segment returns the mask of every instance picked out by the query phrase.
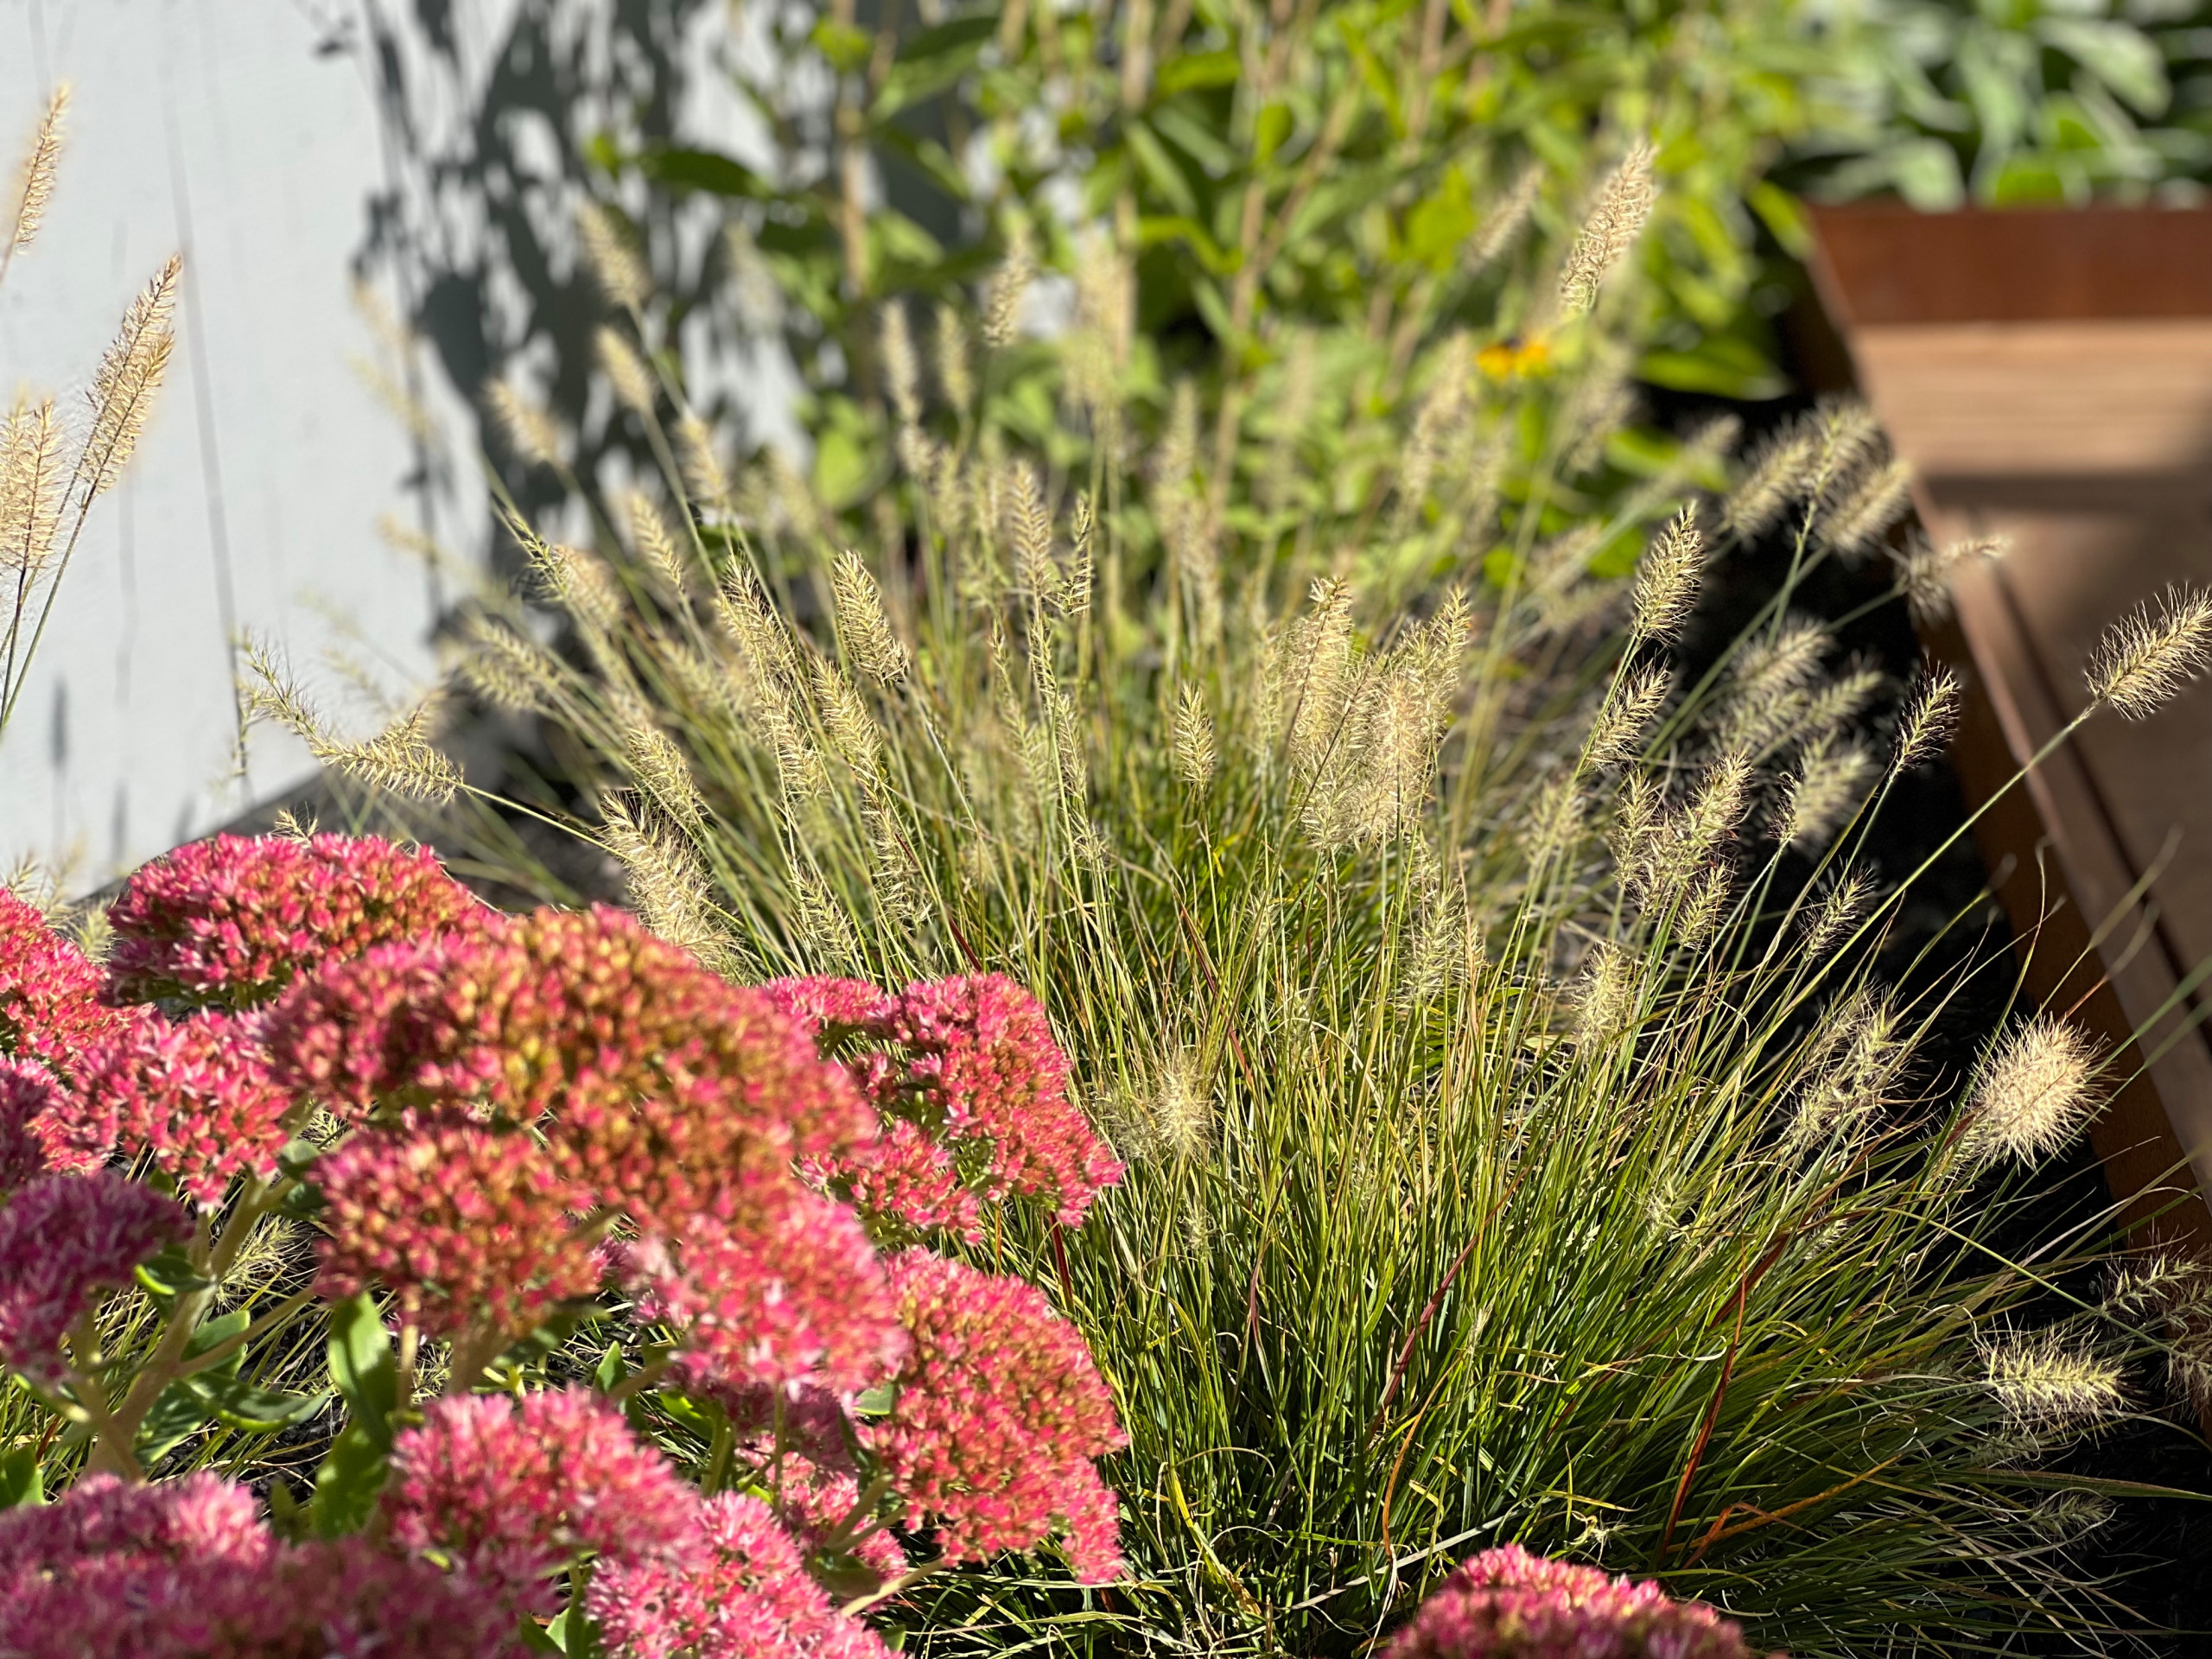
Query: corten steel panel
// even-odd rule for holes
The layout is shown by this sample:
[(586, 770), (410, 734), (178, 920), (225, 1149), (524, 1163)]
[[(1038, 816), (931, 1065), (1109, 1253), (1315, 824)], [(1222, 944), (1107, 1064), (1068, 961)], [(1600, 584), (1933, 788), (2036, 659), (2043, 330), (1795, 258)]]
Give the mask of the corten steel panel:
[[(1916, 467), (1919, 516), (1936, 539), (1999, 530), (2013, 541), (2003, 562), (1961, 574), (1955, 620), (1928, 631), (1928, 645), (1966, 671), (1970, 702), (1955, 753), (1970, 795), (1986, 802), (2084, 705), (2083, 661), (2110, 621), (2172, 582), (2212, 580), (2212, 213), (2122, 209), (1919, 215), (1898, 207), (1816, 211), (1815, 285), (1862, 387), (1900, 452)], [(2162, 1236), (2212, 1238), (2212, 1215), (2187, 1186), (2212, 1187), (2212, 1053), (2196, 971), (2212, 958), (2212, 688), (2200, 685), (2140, 725), (2101, 712), (1982, 818), (1976, 833), (2030, 959), (2029, 985), (2040, 999), (2133, 1050), (2129, 1077), (2092, 1134), (2115, 1191)]]

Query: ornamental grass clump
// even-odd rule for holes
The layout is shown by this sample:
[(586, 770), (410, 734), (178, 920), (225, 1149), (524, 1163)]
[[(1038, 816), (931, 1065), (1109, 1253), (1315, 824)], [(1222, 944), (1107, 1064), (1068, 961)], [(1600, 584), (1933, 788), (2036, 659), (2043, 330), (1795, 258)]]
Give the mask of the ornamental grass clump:
[[(957, 404), (906, 387), (885, 407), (896, 462), (866, 524), (839, 516), (772, 453), (702, 495), (696, 464), (664, 479), (682, 572), (618, 527), (560, 538), (507, 517), (565, 631), (552, 648), (531, 606), (487, 588), (462, 632), (461, 684), (561, 732), (589, 836), (622, 864), (638, 913), (741, 977), (766, 974), (890, 1128), (808, 1165), (829, 1190), (1035, 1285), (1097, 1354), (1127, 1445), (1080, 1433), (1119, 1496), (1126, 1575), (1109, 1597), (979, 1572), (919, 1586), (897, 1615), (910, 1649), (1365, 1652), (1471, 1551), (1503, 1543), (1642, 1573), (1741, 1622), (1756, 1644), (1840, 1656), (1891, 1643), (1963, 1652), (2037, 1625), (2105, 1633), (2120, 1616), (2038, 1510), (2045, 1493), (2097, 1491), (2044, 1462), (2138, 1396), (2078, 1388), (2024, 1428), (2019, 1354), (2048, 1330), (2121, 1371), (2170, 1352), (2159, 1330), (2083, 1300), (2094, 1229), (2037, 1233), (2019, 1180), (2094, 1110), (2114, 1064), (2069, 1036), (2079, 1087), (2045, 1088), (2049, 1058), (2001, 1047), (1979, 1076), (1936, 1058), (1951, 999), (2001, 963), (1968, 912), (1927, 930), (1908, 908), (1929, 870), (1882, 869), (1872, 833), (1902, 775), (1943, 746), (1960, 686), (1936, 671), (1904, 694), (1796, 607), (1826, 562), (1863, 560), (1904, 510), (1900, 477), (1862, 407), (1824, 402), (1733, 467), (1730, 429), (1629, 437), (1618, 369), (1636, 317), (1630, 268), (1573, 252), (1575, 229), (1551, 223), (1460, 296), (1394, 380), (1388, 339), (1317, 359), (1281, 337), (1253, 346), (1259, 395), (1154, 378), (1154, 358), (1080, 302), (1065, 335), (973, 358), (956, 327), (935, 382), (970, 389)], [(1015, 1142), (990, 1128), (999, 1045), (940, 1046), (906, 1012), (915, 982), (983, 1029), (978, 985), (1027, 988), (1111, 1150), (1071, 1164), (1055, 1109)], [(2190, 600), (2121, 634), (2075, 723), (2158, 695), (2198, 668)], [(1768, 601), (1694, 673), (1671, 654), (1714, 561), (1764, 557), (1772, 526), (1786, 543)], [(1135, 290), (1134, 259), (1102, 235), (1073, 272), (1078, 293)], [(670, 377), (671, 454), (705, 431)], [(1893, 597), (1928, 604), (1935, 576), (1906, 570)], [(998, 397), (1017, 376), (1046, 376), (1052, 397)], [(980, 1226), (969, 1204), (1024, 1196)]]
[[(556, 1646), (615, 1657), (887, 1652), (868, 1615), (899, 1617), (918, 1583), (1033, 1552), (1048, 1582), (1102, 1585), (1121, 1573), (1118, 1504), (1095, 1462), (1126, 1444), (1116, 1404), (1080, 1332), (1031, 1283), (932, 1251), (960, 1233), (1003, 1232), (1018, 1208), (1069, 1236), (1122, 1171), (1068, 1098), (1069, 1066), (1035, 1001), (1007, 981), (738, 987), (615, 910), (503, 916), (478, 903), (425, 851), (329, 836), (218, 839), (140, 870), (110, 906), (116, 960), (97, 964), (2, 893), (0, 1060), (0, 1357), (14, 1372), (4, 1478), (18, 1510), (0, 1516), (0, 1646), (29, 1654), (508, 1656)], [(868, 1170), (926, 1165), (951, 1206), (944, 1218), (876, 1204)]]

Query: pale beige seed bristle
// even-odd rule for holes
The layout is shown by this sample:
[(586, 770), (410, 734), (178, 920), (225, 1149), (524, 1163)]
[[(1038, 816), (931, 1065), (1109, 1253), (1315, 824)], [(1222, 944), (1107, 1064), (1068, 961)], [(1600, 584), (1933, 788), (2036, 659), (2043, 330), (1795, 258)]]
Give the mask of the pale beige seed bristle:
[(1210, 785), (1217, 764), (1214, 723), (1199, 687), (1185, 683), (1179, 690), (1174, 723), (1172, 753), (1173, 765), (1177, 776), (1193, 789), (1203, 791)]
[(1893, 764), (1899, 772), (1908, 769), (1939, 753), (1948, 743), (1962, 702), (1963, 688), (1957, 676), (1946, 666), (1924, 674), (1913, 691), (1896, 732)]
[(1181, 484), (1189, 479), (1197, 467), (1199, 417), (1197, 386), (1185, 378), (1177, 382), (1172, 396), (1169, 416), (1151, 461), (1154, 481), (1165, 485)]
[(671, 594), (680, 600), (685, 588), (687, 573), (684, 554), (657, 504), (641, 490), (630, 488), (620, 492), (615, 499), (633, 554), (656, 573)]
[(1722, 527), (1731, 535), (1745, 540), (1765, 531), (1809, 486), (1819, 451), (1814, 438), (1794, 425), (1762, 439), (1751, 452), (1748, 471), (1724, 501), (1721, 514)]
[(559, 663), (540, 646), (492, 619), (480, 614), (471, 618), (461, 631), (464, 652), (456, 668), (462, 683), (489, 706), (524, 713), (543, 712), (556, 705), (561, 691)]
[(601, 835), (608, 850), (625, 868), (628, 899), (640, 922), (656, 936), (691, 953), (712, 970), (727, 977), (749, 976), (751, 964), (744, 951), (733, 943), (696, 856), (671, 826), (659, 821), (645, 803), (617, 791), (602, 800)]
[(1321, 763), (1337, 732), (1351, 668), (1351, 595), (1347, 585), (1323, 577), (1313, 583), (1308, 613), (1298, 620), (1278, 647), (1283, 659), (1283, 677), (1290, 703), (1289, 755), (1294, 766), (1308, 773)]
[(122, 327), (105, 353), (86, 395), (92, 411), (91, 429), (79, 456), (77, 475), (89, 499), (111, 488), (130, 460), (149, 414), (175, 342), (171, 323), (181, 280), (182, 258), (174, 254), (127, 310)]
[(1683, 947), (1696, 947), (1710, 936), (1726, 913), (1733, 892), (1733, 875), (1726, 860), (1713, 861), (1697, 879), (1675, 916), (1675, 941)]
[(1496, 261), (1509, 249), (1529, 222), (1544, 179), (1544, 168), (1540, 162), (1527, 162), (1507, 191), (1492, 206), (1468, 245), (1467, 263), (1471, 270), (1481, 270)]
[(1560, 286), (1560, 302), (1569, 315), (1587, 311), (1593, 306), (1604, 279), (1633, 245), (1649, 218), (1656, 199), (1652, 176), (1653, 149), (1649, 143), (1638, 142), (1600, 186), (1562, 270)]
[(687, 410), (679, 416), (675, 429), (679, 467), (683, 485), (695, 509), (700, 512), (728, 512), (733, 499), (729, 480), (718, 455), (712, 432), (697, 415)]
[(1802, 958), (1817, 963), (1859, 918), (1875, 887), (1873, 879), (1863, 870), (1854, 869), (1828, 891), (1808, 918), (1803, 936)]
[(1636, 994), (1636, 958), (1610, 940), (1601, 940), (1591, 949), (1574, 992), (1573, 1035), (1584, 1046), (1600, 1045), (1618, 1033), (1633, 1016)]
[(426, 700), (369, 740), (355, 743), (308, 741), (309, 753), (324, 764), (370, 786), (435, 806), (451, 802), (464, 781), (456, 765), (431, 741), (432, 703)]
[(1147, 1114), (1153, 1134), (1163, 1150), (1177, 1159), (1191, 1160), (1203, 1154), (1210, 1143), (1213, 1127), (1214, 1108), (1211, 1090), (1204, 1082), (1198, 1054), (1185, 1048), (1164, 1058), (1159, 1064)]
[(1046, 507), (1035, 469), (1026, 461), (1016, 461), (1009, 467), (1002, 494), (1006, 512), (1007, 539), (1014, 551), (1016, 574), (1022, 588), (1036, 603), (1057, 601), (1063, 577), (1052, 556), (1053, 537), (1052, 518)]
[(1785, 809), (1781, 839), (1792, 847), (1808, 850), (1825, 843), (1858, 804), (1864, 786), (1875, 770), (1872, 759), (1857, 746), (1821, 744), (1808, 751), (1790, 786)]
[(1751, 790), (1757, 772), (1749, 757), (1733, 750), (1719, 757), (1709, 766), (1681, 820), (1678, 854), (1681, 871), (1676, 879), (1686, 880), (1692, 871), (1702, 868), (1734, 832), (1750, 805)]
[(1072, 510), (1069, 534), (1071, 555), (1063, 597), (1064, 608), (1070, 615), (1080, 615), (1090, 608), (1095, 580), (1094, 522), (1091, 503), (1087, 494), (1077, 493)]
[(65, 434), (51, 398), (35, 404), (19, 399), (0, 429), (0, 571), (35, 579), (51, 558), (60, 525), (67, 469), (63, 453)]
[(1910, 508), (1913, 470), (1908, 461), (1893, 457), (1857, 476), (1823, 521), (1821, 528), (1823, 544), (1847, 560), (1858, 558), (1874, 549)]
[(938, 386), (948, 404), (956, 411), (964, 416), (972, 405), (975, 389), (966, 327), (958, 312), (949, 305), (939, 305), (936, 315), (935, 365)]
[(624, 762), (631, 776), (664, 812), (696, 832), (706, 821), (706, 807), (686, 757), (667, 733), (641, 713), (624, 731)]
[(1861, 1128), (1885, 1106), (1911, 1058), (1910, 1045), (1901, 1033), (1898, 1013), (1888, 995), (1862, 989), (1833, 1009), (1809, 1039), (1803, 1054), (1808, 1073), (1796, 1096), (1794, 1116), (1783, 1138), (1791, 1149), (1799, 1151)]
[(1038, 271), (1032, 235), (1027, 223), (1016, 221), (1008, 238), (1007, 252), (993, 278), (987, 298), (982, 334), (987, 349), (1001, 351), (1013, 342), (1019, 329), (1023, 302)]
[(1961, 538), (1939, 547), (1916, 535), (1903, 553), (1895, 556), (1900, 589), (1916, 621), (1928, 624), (1949, 616), (1953, 606), (1952, 586), (1956, 570), (1976, 561), (1999, 559), (2010, 545), (2004, 536), (1991, 535)]
[(2032, 1163), (2064, 1147), (2079, 1134), (2102, 1103), (2094, 1082), (2099, 1058), (2093, 1041), (2077, 1028), (2052, 1015), (2040, 1014), (1984, 1050), (1960, 1143), (1961, 1153), (1974, 1167), (1985, 1167), (2007, 1159)]
[(811, 660), (812, 679), (823, 727), (836, 753), (854, 771), (868, 774), (874, 770), (882, 749), (882, 734), (854, 685), (836, 664), (818, 653)]
[(1704, 544), (1695, 524), (1695, 507), (1687, 505), (1651, 543), (1639, 563), (1633, 599), (1632, 634), (1638, 641), (1672, 639), (1688, 615), (1694, 601)]
[(18, 170), (11, 207), (8, 215), (9, 239), (0, 252), (0, 276), (3, 276), (16, 254), (31, 245), (38, 232), (53, 192), (63, 138), (63, 126), (70, 95), (70, 86), (66, 82), (56, 86)]
[(647, 269), (627, 229), (612, 210), (599, 202), (587, 200), (579, 207), (575, 220), (584, 261), (597, 285), (608, 302), (620, 308), (634, 311), (641, 309), (652, 296), (652, 283)]
[(1771, 696), (1805, 685), (1817, 673), (1821, 660), (1833, 643), (1830, 632), (1823, 624), (1801, 617), (1789, 617), (1778, 631), (1743, 649), (1730, 667), (1730, 680), (1738, 696), (1747, 697)]
[(563, 463), (567, 438), (552, 416), (538, 403), (508, 380), (499, 379), (487, 383), (484, 394), (486, 407), (496, 430), (516, 456), (530, 465), (557, 467)]
[(1589, 745), (1589, 762), (1594, 768), (1612, 766), (1629, 758), (1664, 702), (1671, 686), (1672, 676), (1663, 665), (1653, 664), (1635, 670), (1622, 677), (1611, 688), (1594, 726)]
[(841, 553), (832, 569), (832, 596), (840, 639), (852, 662), (867, 676), (887, 689), (902, 682), (912, 663), (908, 649), (894, 631), (884, 605), (881, 590), (864, 562), (849, 549)]
[(879, 353), (886, 391), (900, 421), (910, 426), (918, 421), (921, 412), (919, 365), (905, 307), (893, 298), (883, 303), (879, 328)]
[(620, 405), (644, 417), (651, 418), (658, 398), (658, 386), (653, 372), (621, 330), (603, 324), (595, 331), (594, 344), (597, 359)]
[(2063, 1331), (2054, 1329), (2034, 1333), (2006, 1333), (1986, 1343), (1981, 1352), (1982, 1381), (2015, 1430), (2036, 1435), (2063, 1434), (2088, 1427), (2120, 1413), (2126, 1405), (2122, 1368), (2114, 1361), (2076, 1345)]
[(2158, 601), (2145, 603), (2107, 630), (2087, 668), (2087, 685), (2093, 703), (2111, 706), (2128, 720), (2146, 718), (2212, 665), (2212, 590), (2190, 588), (2169, 589)]

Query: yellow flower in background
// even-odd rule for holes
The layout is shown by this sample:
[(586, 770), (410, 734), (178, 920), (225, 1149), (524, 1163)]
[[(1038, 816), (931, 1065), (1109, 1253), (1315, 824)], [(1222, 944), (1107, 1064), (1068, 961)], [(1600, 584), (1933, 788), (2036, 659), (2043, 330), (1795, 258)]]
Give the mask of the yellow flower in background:
[(1506, 380), (1542, 373), (1549, 366), (1550, 356), (1548, 342), (1541, 339), (1525, 340), (1516, 335), (1510, 335), (1484, 348), (1477, 354), (1477, 365), (1483, 373), (1492, 379)]

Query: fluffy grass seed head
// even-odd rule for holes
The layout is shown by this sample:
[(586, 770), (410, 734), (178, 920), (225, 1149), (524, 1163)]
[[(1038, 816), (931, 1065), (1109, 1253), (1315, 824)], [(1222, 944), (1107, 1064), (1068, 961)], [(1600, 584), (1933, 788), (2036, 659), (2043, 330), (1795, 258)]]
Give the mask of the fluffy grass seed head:
[(919, 363), (905, 308), (896, 298), (885, 302), (880, 317), (878, 346), (885, 389), (901, 423), (911, 426), (918, 421), (921, 412)]
[(1963, 695), (1961, 683), (1951, 670), (1943, 666), (1923, 674), (1914, 689), (1896, 730), (1893, 766), (1902, 772), (1939, 753), (1948, 743), (1957, 718)]
[(1032, 232), (1025, 221), (1015, 219), (1009, 232), (1006, 254), (992, 279), (987, 296), (982, 335), (987, 349), (1001, 351), (1012, 343), (1019, 329), (1023, 302), (1038, 270)]
[(1800, 769), (1789, 785), (1782, 822), (1782, 839), (1793, 847), (1808, 850), (1824, 843), (1857, 804), (1863, 786), (1877, 770), (1871, 756), (1857, 744), (1821, 742), (1808, 749), (1800, 763)]
[(1910, 507), (1913, 471), (1909, 462), (1896, 456), (1861, 469), (1839, 493), (1834, 507), (1821, 525), (1821, 539), (1828, 549), (1848, 561), (1859, 559), (1877, 546)]
[(1672, 685), (1672, 673), (1662, 664), (1650, 663), (1623, 676), (1613, 683), (1593, 725), (1589, 747), (1590, 765), (1602, 768), (1628, 760), (1664, 702)]
[(631, 487), (618, 493), (615, 502), (633, 553), (656, 573), (671, 594), (680, 599), (685, 589), (687, 572), (683, 551), (657, 504), (644, 491)]
[(1952, 582), (1956, 570), (1974, 562), (2001, 558), (2011, 544), (2002, 534), (1963, 537), (1938, 547), (1923, 535), (1914, 534), (1903, 551), (1893, 555), (1899, 586), (1914, 620), (1925, 624), (1948, 618), (1953, 607)]
[(1632, 636), (1638, 641), (1673, 639), (1688, 615), (1694, 601), (1704, 544), (1695, 523), (1695, 505), (1686, 505), (1651, 543), (1640, 562), (1633, 596)]
[(1805, 960), (1818, 961), (1859, 920), (1875, 889), (1875, 880), (1866, 871), (1855, 868), (1828, 889), (1806, 918), (1801, 954)]
[(975, 385), (966, 325), (957, 308), (941, 303), (936, 315), (935, 365), (938, 386), (946, 401), (957, 414), (965, 415), (973, 404)]
[(863, 559), (849, 549), (838, 555), (831, 571), (832, 595), (839, 637), (850, 660), (868, 677), (888, 690), (904, 680), (912, 664), (911, 653), (893, 627), (878, 584)]
[(1545, 170), (1541, 162), (1528, 162), (1505, 193), (1492, 206), (1478, 234), (1467, 245), (1467, 263), (1471, 270), (1484, 270), (1504, 254), (1529, 222), (1543, 181)]
[(529, 465), (557, 467), (564, 463), (567, 439), (558, 423), (541, 404), (507, 379), (488, 381), (484, 391), (485, 407), (493, 426), (515, 455)]
[(1594, 304), (1605, 277), (1620, 261), (1641, 233), (1656, 199), (1652, 177), (1653, 148), (1639, 140), (1600, 186), (1561, 271), (1560, 289), (1561, 303), (1569, 315), (1587, 312)]
[(4, 248), (0, 248), (0, 273), (3, 273), (16, 253), (30, 245), (36, 235), (53, 191), (63, 137), (63, 126), (72, 89), (67, 82), (56, 86), (18, 170), (11, 211), (8, 213), (9, 236)]
[(0, 426), (0, 571), (24, 575), (35, 580), (50, 561), (60, 526), (67, 474), (63, 452), (65, 434), (52, 398), (35, 403), (20, 398)]
[(1217, 757), (1213, 721), (1202, 691), (1195, 683), (1185, 683), (1179, 689), (1173, 729), (1172, 760), (1176, 775), (1192, 789), (1202, 791), (1210, 785), (1215, 772)]
[(601, 367), (607, 378), (618, 404), (645, 419), (652, 416), (658, 395), (658, 385), (653, 371), (620, 329), (602, 324), (594, 334), (594, 352)]
[(1721, 512), (1722, 526), (1730, 535), (1745, 541), (1758, 535), (1777, 521), (1792, 501), (1801, 499), (1812, 486), (1820, 447), (1814, 436), (1795, 423), (1762, 439), (1751, 453), (1749, 469), (1725, 500)]
[(750, 966), (717, 920), (719, 911), (699, 861), (676, 826), (664, 822), (638, 798), (617, 791), (601, 802), (601, 836), (609, 851), (625, 868), (628, 900), (643, 925), (655, 935), (690, 952), (724, 977), (736, 977)]
[(694, 510), (703, 513), (728, 512), (734, 499), (729, 478), (721, 461), (711, 429), (695, 412), (686, 410), (679, 415), (675, 429), (680, 474)]
[(2099, 1058), (2093, 1042), (2077, 1028), (2050, 1014), (2039, 1014), (1989, 1044), (1978, 1067), (1960, 1147), (1971, 1166), (1983, 1169), (2007, 1158), (2033, 1163), (2069, 1143), (2084, 1127), (2102, 1103), (2094, 1083)]
[(2187, 588), (2171, 589), (2156, 602), (2145, 602), (2107, 630), (2087, 667), (2087, 685), (2093, 703), (2112, 706), (2126, 719), (2145, 719), (2212, 664), (2212, 589)]
[(1637, 960), (1612, 941), (1602, 939), (1591, 948), (1573, 993), (1573, 1033), (1579, 1044), (1592, 1048), (1608, 1041), (1625, 1027), (1634, 1013)]
[(2118, 1363), (2075, 1345), (2063, 1330), (2054, 1328), (2033, 1333), (2005, 1332), (1986, 1342), (1981, 1352), (1981, 1382), (2004, 1410), (2008, 1425), (2016, 1432), (2037, 1437), (2065, 1436), (2093, 1427), (2124, 1409), (2126, 1400), (2121, 1368)]
[(576, 217), (579, 242), (586, 267), (606, 299), (616, 308), (636, 312), (652, 297), (651, 276), (629, 230), (607, 206), (588, 200), (579, 207)]
[(91, 429), (80, 454), (76, 477), (92, 498), (113, 486), (130, 458), (159, 390), (175, 342), (172, 319), (181, 282), (182, 257), (174, 254), (128, 308), (122, 327), (106, 351), (86, 394), (92, 413)]

